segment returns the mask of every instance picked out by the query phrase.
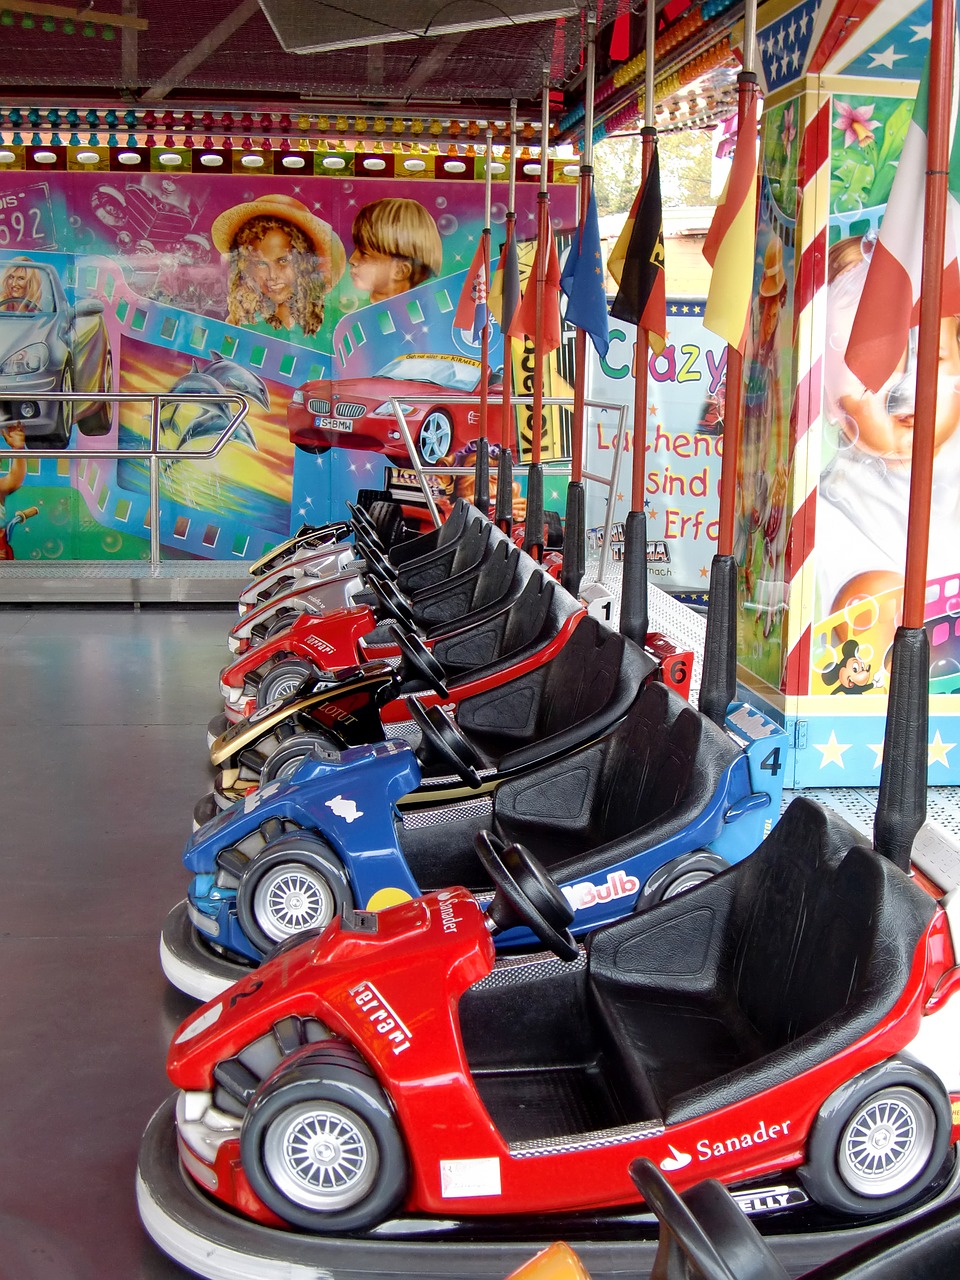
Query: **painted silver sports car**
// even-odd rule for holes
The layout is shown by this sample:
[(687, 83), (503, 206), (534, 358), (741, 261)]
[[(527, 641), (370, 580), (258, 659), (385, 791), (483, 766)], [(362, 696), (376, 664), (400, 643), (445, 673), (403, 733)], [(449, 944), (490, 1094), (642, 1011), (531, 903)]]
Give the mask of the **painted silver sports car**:
[(70, 304), (56, 270), (51, 265), (23, 257), (0, 261), (0, 424), (17, 422), (23, 425), (29, 447), (66, 448), (74, 422), (85, 435), (100, 435), (110, 431), (113, 407), (110, 403), (41, 401), (34, 398), (38, 392), (110, 392), (113, 388), (113, 365), (109, 339), (103, 316), (103, 303), (90, 297)]

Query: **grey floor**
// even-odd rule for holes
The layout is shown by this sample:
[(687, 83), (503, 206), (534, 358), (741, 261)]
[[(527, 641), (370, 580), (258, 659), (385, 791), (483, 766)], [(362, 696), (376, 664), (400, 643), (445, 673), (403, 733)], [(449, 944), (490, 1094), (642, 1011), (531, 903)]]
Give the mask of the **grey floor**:
[(3, 833), (0, 869), (0, 1280), (167, 1280), (187, 1274), (157, 1250), (141, 1229), (133, 1195), (139, 1137), (151, 1114), (169, 1093), (163, 1062), (174, 1028), (194, 1005), (169, 987), (160, 969), (157, 948), (161, 921), (187, 886), (180, 855), (190, 830), (192, 803), (209, 785), (204, 728), (218, 706), (217, 673), (228, 657), (225, 638), (233, 615), (225, 610), (0, 610), (0, 809)]

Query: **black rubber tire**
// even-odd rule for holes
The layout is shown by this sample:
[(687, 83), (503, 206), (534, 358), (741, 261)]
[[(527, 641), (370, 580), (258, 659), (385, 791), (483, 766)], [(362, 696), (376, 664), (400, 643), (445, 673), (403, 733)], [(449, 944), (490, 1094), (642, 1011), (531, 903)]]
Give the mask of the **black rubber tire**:
[(708, 850), (701, 849), (677, 858), (652, 873), (644, 885), (636, 905), (636, 910), (641, 911), (677, 895), (725, 870), (729, 865), (724, 859)]
[[(33, 437), (30, 443), (36, 447), (60, 450), (68, 448), (73, 422), (74, 402), (59, 402), (56, 423), (51, 431)], [(60, 391), (69, 395), (73, 390), (72, 370), (67, 364), (62, 375)]]
[(258, 688), (256, 702), (257, 708), (261, 708), (278, 699), (287, 697), (306, 680), (315, 677), (318, 669), (313, 663), (306, 659), (296, 658), (288, 658), (274, 664), (264, 675)]
[[(108, 434), (112, 426), (113, 402), (102, 402), (86, 417), (78, 420), (78, 426), (81, 433), (86, 436), (93, 437)], [(106, 394), (112, 392), (114, 385), (113, 362), (112, 353), (108, 350), (101, 391)]]
[(337, 744), (322, 734), (302, 732), (294, 734), (274, 749), (264, 762), (259, 778), (259, 785), (263, 786), (274, 781), (287, 779), (311, 752), (315, 746), (338, 749)]
[(380, 500), (373, 503), (369, 509), (370, 518), (382, 545), (386, 550), (397, 540), (402, 528), (402, 509), (398, 502)]
[(296, 611), (292, 609), (281, 609), (266, 625), (264, 638), (269, 639), (287, 629), (295, 619)]
[[(237, 890), (237, 914), (239, 922), (250, 942), (264, 955), (289, 938), (305, 931), (324, 928), (346, 908), (353, 907), (353, 896), (342, 862), (329, 845), (318, 836), (305, 833), (281, 837), (269, 843), (246, 867)], [(283, 891), (285, 879), (297, 878), (303, 881), (301, 892), (309, 894), (308, 906), (301, 909), (291, 905), (285, 906), (287, 928), (281, 915), (271, 918), (265, 898), (278, 901), (270, 896)], [(294, 888), (287, 883), (287, 893), (294, 894)], [(311, 903), (314, 917), (310, 919)]]
[[(886, 1214), (920, 1199), (938, 1175), (949, 1148), (952, 1123), (951, 1103), (939, 1079), (925, 1067), (895, 1057), (872, 1068), (840, 1087), (821, 1107), (807, 1143), (807, 1161), (797, 1172), (810, 1197), (820, 1204), (847, 1214)], [(886, 1190), (880, 1178), (867, 1167), (867, 1160), (884, 1157), (883, 1149), (868, 1143), (865, 1134), (872, 1123), (877, 1133), (884, 1130), (900, 1131), (902, 1151), (891, 1153)], [(856, 1185), (857, 1177), (866, 1182), (874, 1179), (875, 1193), (865, 1193), (864, 1185)]]
[[(369, 1069), (350, 1046), (330, 1044), (305, 1050), (283, 1064), (257, 1091), (245, 1117), (240, 1140), (241, 1162), (252, 1189), (268, 1208), (295, 1227), (318, 1233), (343, 1233), (369, 1230), (390, 1217), (405, 1198), (409, 1177), (407, 1153), (389, 1100)], [(327, 1167), (334, 1174), (337, 1164), (352, 1174), (351, 1157), (362, 1153), (367, 1165), (347, 1180), (338, 1198), (327, 1193), (333, 1206), (329, 1209), (319, 1207), (324, 1194), (309, 1184), (302, 1171), (311, 1168), (311, 1154), (305, 1149), (316, 1130), (310, 1118), (313, 1114), (321, 1124), (324, 1115), (354, 1130), (346, 1151), (334, 1139), (328, 1141), (338, 1155)], [(302, 1157), (298, 1167), (284, 1157), (283, 1133), (295, 1133), (299, 1115)]]

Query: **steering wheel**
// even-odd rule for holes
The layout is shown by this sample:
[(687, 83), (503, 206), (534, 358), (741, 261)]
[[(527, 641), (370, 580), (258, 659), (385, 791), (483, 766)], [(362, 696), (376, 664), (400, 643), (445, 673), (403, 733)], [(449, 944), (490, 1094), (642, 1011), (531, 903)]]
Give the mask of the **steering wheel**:
[(697, 1185), (680, 1197), (654, 1163), (645, 1158), (633, 1160), (629, 1168), (630, 1177), (648, 1206), (656, 1215), (660, 1224), (660, 1241), (651, 1274), (664, 1276), (678, 1274), (693, 1280), (733, 1280), (739, 1276), (762, 1277), (766, 1280), (787, 1280), (787, 1273), (750, 1221), (736, 1205), (727, 1191), (714, 1180)]
[(365, 581), (365, 585), (373, 592), (381, 606), (388, 615), (398, 620), (409, 628), (414, 628), (416, 624), (412, 610), (393, 582), (372, 575)]
[(543, 944), (563, 960), (574, 960), (578, 954), (578, 947), (568, 927), (575, 913), (557, 885), (547, 874), (543, 867), (523, 845), (504, 842), (488, 830), (481, 830), (474, 836), (475, 848), (483, 866), (497, 891), (487, 913), (499, 932), (517, 926), (527, 926)]
[(414, 695), (405, 700), (413, 719), (421, 730), (425, 744), (433, 756), (453, 769), (464, 782), (476, 789), (482, 784), (477, 768), (481, 761), (479, 755), (450, 717), (438, 705), (427, 709)]
[(386, 629), (390, 631), (404, 659), (405, 674), (411, 677), (419, 676), (424, 679), (439, 696), (445, 698), (449, 696), (449, 690), (445, 682), (445, 671), (443, 667), (417, 634), (405, 630), (393, 619), (386, 624)]
[(346, 504), (351, 514), (351, 520), (355, 533), (358, 528), (362, 527), (369, 533), (375, 537), (377, 536), (375, 524), (366, 509), (348, 500)]
[(396, 580), (398, 573), (397, 569), (373, 543), (359, 537), (355, 536), (355, 545), (363, 556), (369, 568), (382, 578)]

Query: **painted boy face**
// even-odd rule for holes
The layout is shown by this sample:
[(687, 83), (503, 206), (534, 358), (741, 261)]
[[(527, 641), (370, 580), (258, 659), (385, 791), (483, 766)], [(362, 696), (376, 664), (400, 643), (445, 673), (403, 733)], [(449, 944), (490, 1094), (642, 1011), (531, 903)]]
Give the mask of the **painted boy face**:
[[(908, 365), (906, 351), (885, 385), (876, 394), (866, 390), (845, 363), (845, 352), (860, 299), (867, 266), (863, 265), (840, 275), (830, 285), (827, 306), (827, 340), (824, 363), (824, 389), (830, 410), (848, 441), (866, 453), (908, 465), (913, 446), (915, 374), (903, 378)], [(939, 379), (934, 445), (936, 451), (953, 435), (960, 423), (960, 352), (957, 317), (942, 318), (940, 326)], [(903, 394), (890, 397), (890, 391), (904, 382)]]
[(286, 233), (278, 228), (272, 228), (245, 251), (244, 273), (261, 293), (268, 298), (277, 306), (290, 301), (293, 295), (296, 279), (295, 260), (290, 240)]
[[(905, 358), (887, 383), (876, 395), (863, 390), (859, 395), (851, 392), (838, 397), (844, 431), (863, 451), (883, 457), (908, 461), (912, 453), (914, 422), (912, 397), (906, 396), (908, 403), (903, 412), (889, 412), (887, 406), (888, 391), (904, 376)], [(954, 433), (960, 423), (960, 352), (957, 317), (943, 317), (940, 326), (939, 381), (934, 440), (934, 447), (937, 451)]]
[(410, 263), (405, 259), (376, 251), (356, 247), (349, 260), (351, 281), (356, 291), (369, 293), (371, 302), (376, 302), (405, 291), (409, 288)]

